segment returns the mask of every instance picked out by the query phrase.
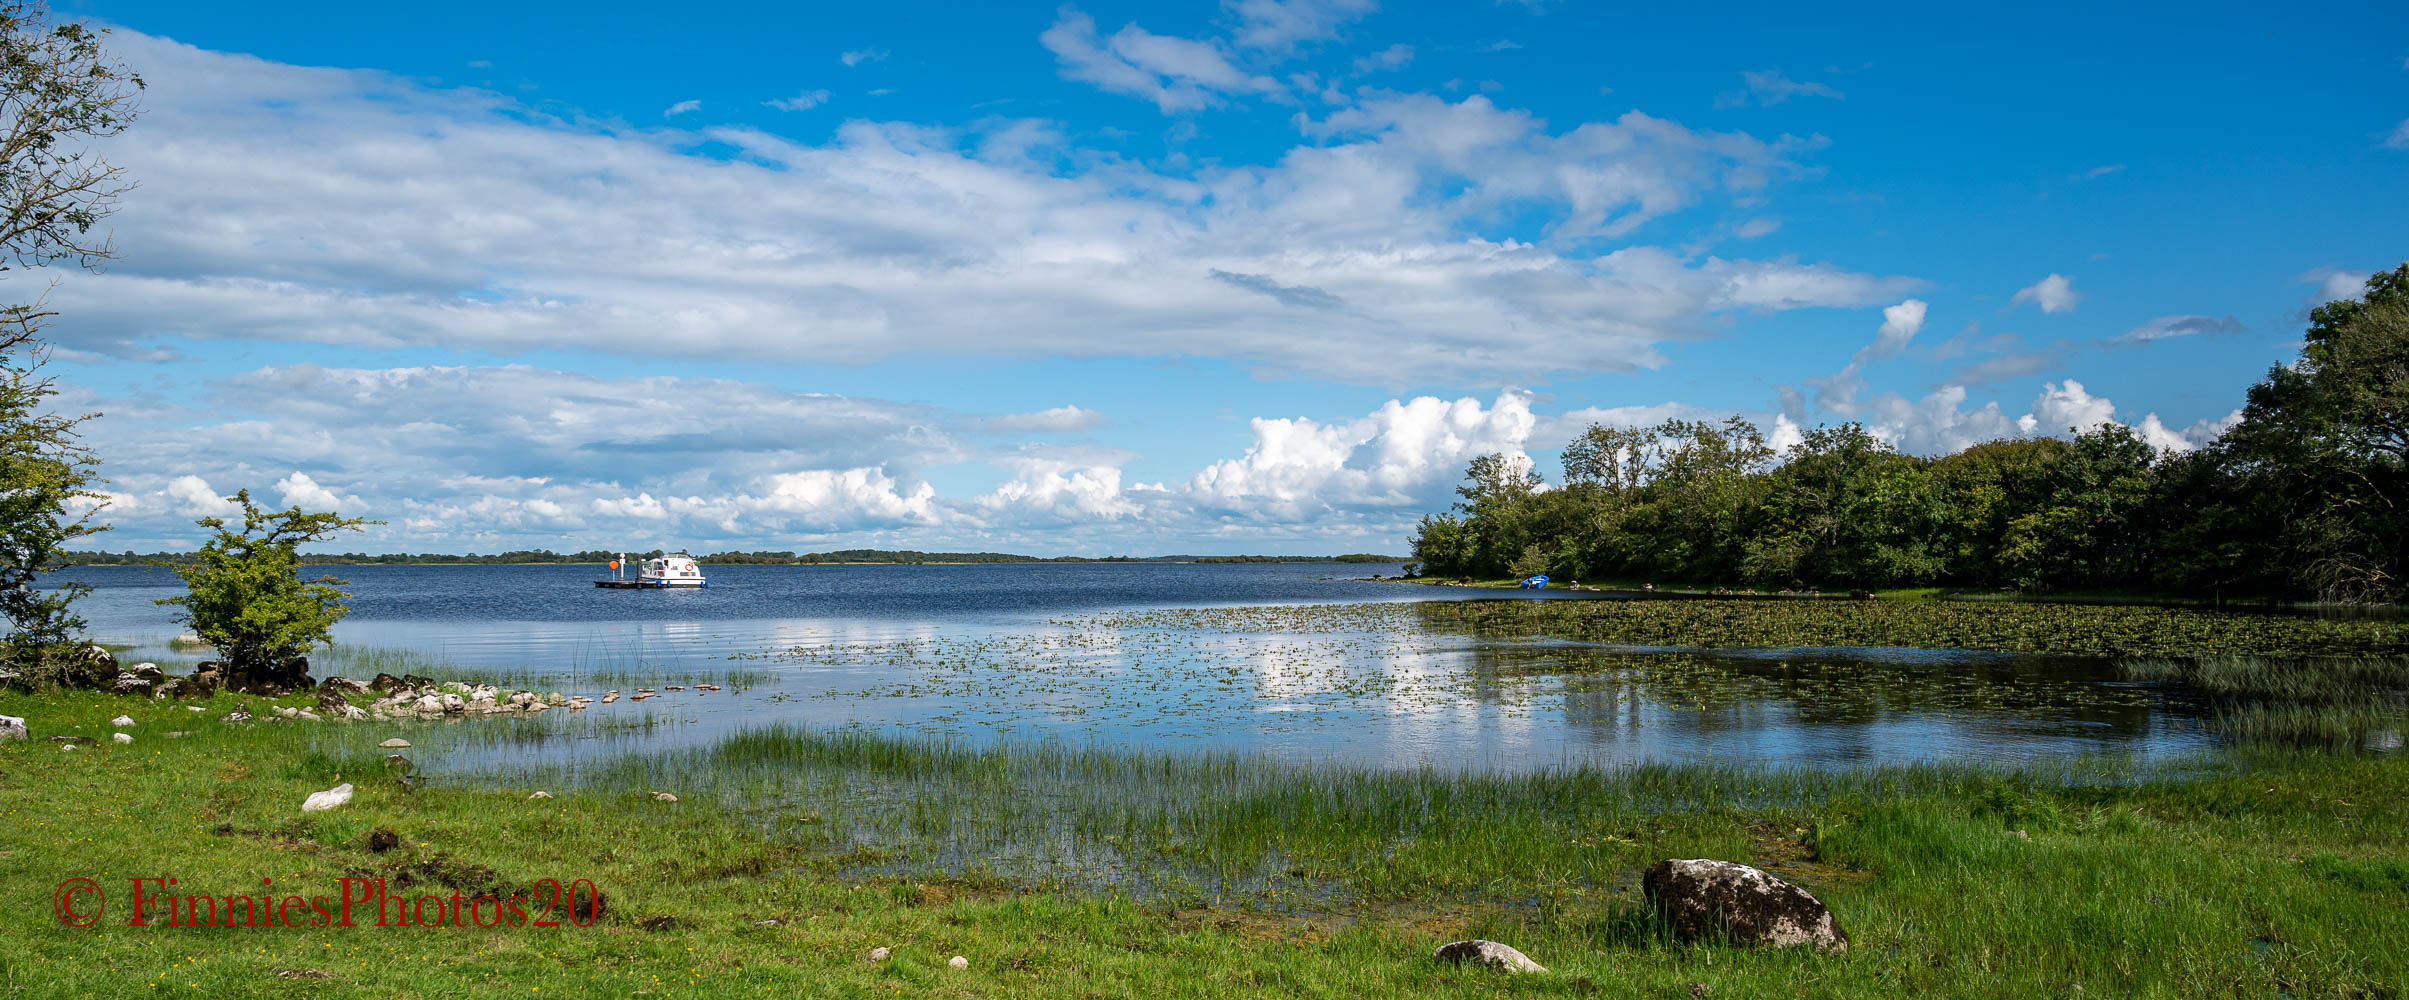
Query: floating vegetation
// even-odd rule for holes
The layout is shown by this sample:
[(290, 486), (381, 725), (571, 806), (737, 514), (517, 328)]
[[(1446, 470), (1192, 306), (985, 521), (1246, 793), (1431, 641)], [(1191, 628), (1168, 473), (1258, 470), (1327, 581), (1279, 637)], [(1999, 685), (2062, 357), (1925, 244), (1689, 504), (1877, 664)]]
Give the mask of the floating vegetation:
[(1556, 639), (1672, 647), (1898, 647), (1980, 650), (2103, 657), (2221, 655), (2396, 655), (2409, 653), (2409, 620), (2234, 613), (2159, 607), (1803, 599), (1784, 601), (1652, 600), (1626, 601), (1498, 601), (1425, 602), (1400, 609), (1425, 628), (1495, 637), (1547, 636)]

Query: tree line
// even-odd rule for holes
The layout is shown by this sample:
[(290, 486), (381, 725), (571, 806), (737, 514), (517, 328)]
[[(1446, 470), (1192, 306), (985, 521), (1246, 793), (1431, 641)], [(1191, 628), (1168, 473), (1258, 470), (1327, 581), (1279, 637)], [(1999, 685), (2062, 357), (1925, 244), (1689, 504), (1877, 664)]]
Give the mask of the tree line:
[(2300, 355), (2250, 388), (2240, 421), (2199, 450), (2163, 454), (2118, 424), (2075, 430), (2072, 438), (1998, 439), (1934, 459), (1902, 454), (1854, 423), (1816, 428), (1779, 453), (1749, 421), (1671, 421), (1647, 428), (1591, 427), (1562, 451), (1562, 479), (1551, 487), (1529, 465), (1495, 453), (1472, 461), (1454, 509), (1422, 518), (1412, 550), (1423, 576), (1490, 578), (1548, 573), (1560, 579), (1616, 579), (1771, 587), (1939, 586), (2049, 591), (2145, 591), (2172, 595), (2384, 602), (2400, 600), (2409, 566), (2409, 263), (2369, 278), (2364, 299), (2331, 302), (2312, 311)]

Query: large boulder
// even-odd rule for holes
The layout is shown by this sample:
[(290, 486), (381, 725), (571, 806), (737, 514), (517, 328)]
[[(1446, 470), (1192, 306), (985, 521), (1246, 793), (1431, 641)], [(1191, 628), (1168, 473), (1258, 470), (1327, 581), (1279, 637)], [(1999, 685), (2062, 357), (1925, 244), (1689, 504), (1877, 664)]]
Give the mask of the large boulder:
[(6, 716), (0, 716), (0, 740), (13, 739), (28, 739), (29, 733), (23, 717)]
[(1473, 939), (1450, 942), (1438, 948), (1434, 954), (1434, 961), (1444, 964), (1459, 965), (1469, 962), (1506, 972), (1520, 972), (1543, 973), (1547, 970), (1513, 947), (1494, 941)]
[(338, 676), (329, 676), (319, 682), (318, 689), (321, 695), (330, 692), (340, 695), (346, 699), (367, 696), (373, 691), (370, 685), (356, 680)]
[(147, 696), (153, 691), (153, 682), (137, 676), (129, 672), (119, 674), (111, 689), (117, 694)]
[(390, 693), (409, 686), (404, 680), (389, 673), (379, 672), (367, 685), (371, 690), (381, 693)]
[(1643, 876), (1643, 891), (1648, 902), (1682, 942), (1725, 941), (1742, 946), (1782, 948), (1806, 945), (1832, 952), (1845, 950), (1849, 940), (1827, 907), (1808, 892), (1756, 868), (1735, 863), (1703, 859), (1669, 859), (1651, 866)]
[(352, 707), (349, 701), (340, 693), (322, 686), (317, 696), (318, 704), (321, 711), (337, 716), (345, 716)]

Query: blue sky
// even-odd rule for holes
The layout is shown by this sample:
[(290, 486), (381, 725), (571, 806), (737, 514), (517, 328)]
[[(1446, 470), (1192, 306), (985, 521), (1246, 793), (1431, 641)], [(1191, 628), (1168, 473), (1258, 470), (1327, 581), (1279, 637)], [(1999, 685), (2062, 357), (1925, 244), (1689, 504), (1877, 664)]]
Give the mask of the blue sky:
[(102, 150), (141, 183), (111, 221), (122, 257), (104, 273), (59, 275), (58, 369), (108, 465), (110, 548), (182, 548), (233, 489), (387, 521), (347, 546), (368, 549), (925, 547), (1076, 553), (1395, 551), (1479, 452), (1520, 453), (1552, 473), (1556, 447), (1586, 424), (1742, 413), (1781, 439), (1803, 427), (1856, 419), (1911, 453), (2117, 420), (2170, 451), (2210, 441), (2268, 366), (2292, 357), (2306, 308), (2409, 256), (2409, 16), (2397, 5), (2105, 12), (2094, 5), (1958, 11), (1922, 5), (1839, 13), (1786, 6), (1629, 10), (1565, 3), (1409, 5), (1347, 0), (1237, 0), (1176, 5), (718, 5), (667, 18), (657, 6), (414, 5), (411, 18), (311, 4), (187, 5), (84, 0), (59, 10), (113, 27), (116, 51), (152, 83), (142, 121)]

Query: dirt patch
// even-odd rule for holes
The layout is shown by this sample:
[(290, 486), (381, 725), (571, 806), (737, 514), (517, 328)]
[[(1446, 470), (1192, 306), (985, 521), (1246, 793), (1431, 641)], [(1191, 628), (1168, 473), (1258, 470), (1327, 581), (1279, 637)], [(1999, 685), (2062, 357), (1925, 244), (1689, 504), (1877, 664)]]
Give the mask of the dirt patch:
[(367, 836), (366, 847), (370, 852), (381, 854), (389, 852), (399, 846), (400, 841), (397, 833), (389, 828), (378, 828)]

